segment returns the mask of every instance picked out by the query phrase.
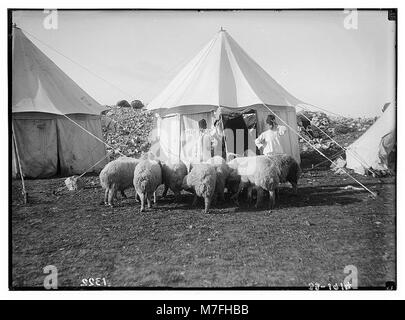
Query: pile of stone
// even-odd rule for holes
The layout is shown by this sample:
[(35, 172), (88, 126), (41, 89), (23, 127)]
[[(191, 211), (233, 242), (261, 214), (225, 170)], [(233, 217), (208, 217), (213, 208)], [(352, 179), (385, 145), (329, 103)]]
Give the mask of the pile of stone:
[(111, 146), (111, 148), (107, 147), (107, 151), (111, 153), (110, 159), (118, 157), (121, 153), (127, 156), (134, 157), (138, 157), (143, 153), (148, 151), (150, 147), (150, 135), (154, 125), (154, 117), (153, 113), (148, 111), (137, 108), (125, 107), (117, 106), (110, 106), (109, 109), (102, 117), (102, 126), (103, 136), (107, 144)]
[[(358, 137), (375, 122), (376, 118), (349, 118), (345, 117), (329, 116), (322, 112), (303, 111), (297, 114), (297, 121), (300, 134), (306, 139), (299, 138), (300, 143), (302, 143), (302, 151), (313, 149), (304, 141), (307, 140), (316, 147), (321, 150), (328, 150), (331, 146), (335, 146), (331, 139), (339, 140), (339, 137), (350, 134), (354, 138)], [(347, 147), (347, 142), (343, 144)]]

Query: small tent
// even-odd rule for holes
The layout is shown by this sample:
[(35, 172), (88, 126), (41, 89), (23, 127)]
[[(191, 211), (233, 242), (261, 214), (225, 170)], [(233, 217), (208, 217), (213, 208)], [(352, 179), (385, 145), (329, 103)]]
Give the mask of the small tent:
[[(202, 119), (206, 120), (208, 128), (212, 128), (215, 119), (221, 119), (225, 128), (234, 129), (230, 134), (225, 134), (227, 151), (243, 155), (249, 151), (255, 155), (257, 151), (253, 140), (266, 128), (266, 119), (268, 115), (274, 113), (284, 121), (290, 127), (297, 132), (296, 111), (294, 107), (302, 102), (289, 93), (279, 84), (247, 54), (227, 32), (221, 29), (213, 39), (190, 61), (158, 96), (147, 105), (147, 109), (155, 112), (157, 118), (157, 137), (159, 138), (161, 154), (171, 159), (180, 159), (189, 163), (195, 137), (198, 132), (198, 121)], [(300, 158), (297, 135), (289, 129), (282, 137), (282, 144), (284, 151), (292, 156), (300, 163)], [(238, 149), (234, 142), (243, 138), (246, 142)], [(279, 124), (285, 124), (276, 119)]]
[(346, 155), (346, 167), (360, 174), (365, 174), (369, 168), (376, 170), (382, 170), (393, 169), (393, 163), (395, 162), (396, 134), (395, 106), (392, 103), (388, 105), (386, 104), (383, 109), (384, 111), (374, 124), (359, 138), (347, 148)]
[[(104, 109), (31, 42), (19, 28), (13, 26), (12, 41), (12, 95), (11, 99), (12, 107), (12, 176), (16, 177), (19, 172), (18, 158), (19, 158), (23, 176), (30, 178), (43, 178), (58, 175), (80, 174), (105, 157), (106, 153), (104, 144), (94, 137), (102, 138), (100, 114)], [(98, 171), (105, 165), (106, 161), (101, 161), (91, 171)]]

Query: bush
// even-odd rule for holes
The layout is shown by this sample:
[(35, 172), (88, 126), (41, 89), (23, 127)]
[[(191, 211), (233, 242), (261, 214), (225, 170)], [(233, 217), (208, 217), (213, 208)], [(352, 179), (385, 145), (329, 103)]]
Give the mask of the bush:
[(145, 106), (144, 105), (140, 100), (135, 100), (131, 102), (131, 104), (132, 108), (137, 109), (141, 109)]
[(121, 100), (119, 101), (118, 101), (116, 105), (123, 108), (130, 108), (131, 106), (127, 100)]
[(346, 134), (353, 131), (353, 129), (349, 126), (342, 124), (337, 124), (335, 127), (335, 133), (338, 134)]

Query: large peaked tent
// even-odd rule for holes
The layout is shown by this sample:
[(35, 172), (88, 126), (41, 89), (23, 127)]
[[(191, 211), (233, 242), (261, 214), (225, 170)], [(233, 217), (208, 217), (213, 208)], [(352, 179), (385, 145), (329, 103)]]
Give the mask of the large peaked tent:
[[(23, 175), (30, 178), (40, 178), (58, 175), (66, 175), (82, 173), (103, 158), (106, 154), (105, 145), (95, 137), (102, 139), (100, 114), (104, 109), (31, 42), (19, 28), (13, 26), (12, 43), (12, 128), (13, 135), (12, 154), (12, 174), (14, 178), (19, 171), (18, 154)], [(106, 161), (100, 161), (91, 171), (98, 171), (105, 165)]]
[(372, 126), (359, 138), (347, 148), (346, 155), (346, 167), (353, 170), (358, 173), (365, 174), (369, 168), (376, 170), (385, 170), (389, 169), (391, 158), (391, 153), (394, 149), (396, 144), (396, 130), (395, 107), (392, 103), (387, 106), (382, 114)]
[[(160, 94), (148, 104), (147, 109), (155, 112), (158, 116), (157, 127), (157, 135), (160, 139), (160, 148), (168, 158), (179, 158), (185, 161), (189, 161), (190, 141), (194, 141), (198, 121), (203, 118), (207, 120), (208, 126), (212, 127), (214, 117), (227, 114), (253, 112), (257, 115), (257, 135), (265, 130), (265, 121), (268, 114), (274, 113), (284, 121), (292, 130), (297, 131), (296, 114), (295, 106), (304, 103), (288, 92), (279, 84), (246, 53), (226, 31), (221, 29), (216, 35), (178, 74)], [(296, 160), (300, 161), (297, 135), (290, 129), (282, 138), (282, 144), (285, 152), (293, 156)], [(255, 145), (249, 142), (249, 149), (255, 152)], [(279, 120), (276, 120), (280, 124), (285, 124)], [(252, 137), (251, 142), (256, 137)]]

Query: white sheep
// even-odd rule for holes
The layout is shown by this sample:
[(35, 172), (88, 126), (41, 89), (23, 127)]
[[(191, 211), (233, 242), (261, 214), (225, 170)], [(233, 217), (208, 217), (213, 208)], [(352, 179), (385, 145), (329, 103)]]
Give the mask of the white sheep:
[(113, 200), (117, 198), (117, 192), (120, 191), (121, 195), (126, 198), (124, 191), (129, 188), (133, 187), (133, 180), (135, 167), (136, 167), (140, 160), (138, 159), (123, 156), (115, 160), (108, 163), (102, 170), (99, 175), (100, 183), (103, 189), (105, 189), (104, 204), (112, 206), (113, 204)]
[(179, 196), (182, 189), (183, 179), (188, 173), (186, 165), (180, 160), (178, 162), (170, 163), (162, 162), (162, 180), (165, 186), (162, 196), (163, 198), (166, 197), (169, 188), (175, 195), (176, 201)]
[(144, 211), (145, 199), (149, 208), (151, 207), (151, 203), (152, 195), (154, 196), (154, 203), (156, 203), (156, 197), (155, 192), (157, 188), (162, 182), (162, 170), (160, 161), (152, 160), (147, 158), (143, 158), (134, 169), (133, 183), (134, 187), (137, 194), (140, 198), (141, 202), (141, 206), (140, 211)]
[(240, 191), (247, 187), (251, 187), (257, 190), (257, 199), (255, 207), (258, 208), (266, 191), (269, 193), (269, 209), (272, 210), (275, 205), (276, 190), (278, 186), (280, 173), (279, 169), (268, 156), (259, 156), (236, 158), (229, 162), (228, 164), (230, 168), (236, 171), (236, 175), (240, 175), (240, 180), (238, 190), (231, 198), (237, 201)]
[(194, 193), (194, 197), (193, 201), (192, 206), (195, 206), (197, 202), (197, 197), (201, 197), (204, 198), (205, 208), (205, 213), (208, 213), (215, 191), (216, 183), (216, 171), (214, 167), (206, 163), (197, 164), (191, 165), (189, 174), (183, 178), (183, 188), (186, 190), (192, 190)]
[(218, 197), (220, 201), (224, 201), (224, 190), (230, 173), (230, 169), (228, 165), (224, 159), (220, 156), (214, 156), (206, 161), (207, 164), (209, 164), (215, 168), (216, 172), (216, 186), (215, 193), (217, 197)]

